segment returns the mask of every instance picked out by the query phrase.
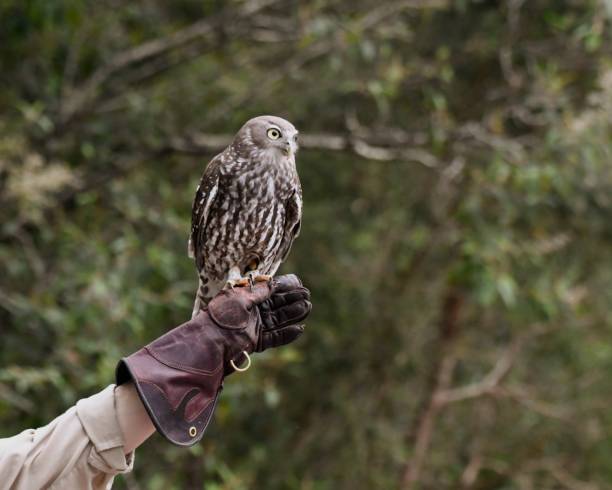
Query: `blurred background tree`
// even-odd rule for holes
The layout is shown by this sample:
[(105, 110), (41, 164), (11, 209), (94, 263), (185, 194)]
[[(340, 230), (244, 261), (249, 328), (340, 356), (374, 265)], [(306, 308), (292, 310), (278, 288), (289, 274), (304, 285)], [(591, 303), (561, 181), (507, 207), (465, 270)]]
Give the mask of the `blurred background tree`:
[(268, 112), (289, 118), (303, 133), (299, 164), (306, 202), (302, 234), (283, 270), (298, 272), (313, 292), (315, 306), (304, 338), (289, 348), (261, 355), (249, 373), (229, 378), (214, 421), (203, 443), (189, 450), (171, 447), (157, 436), (139, 451), (134, 473), (118, 479), (116, 488), (185, 489), (591, 489), (612, 488), (612, 311), (612, 68), (609, 0), (402, 0), (233, 1), (3, 0), (0, 11), (0, 436), (45, 423), (79, 399), (111, 383), (116, 360), (188, 318), (197, 278), (186, 251), (192, 195), (205, 165), (247, 118)]

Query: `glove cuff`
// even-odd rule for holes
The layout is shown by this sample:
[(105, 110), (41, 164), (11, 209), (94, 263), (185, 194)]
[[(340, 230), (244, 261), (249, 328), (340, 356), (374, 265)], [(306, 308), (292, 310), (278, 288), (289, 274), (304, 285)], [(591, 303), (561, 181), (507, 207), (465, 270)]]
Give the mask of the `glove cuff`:
[[(172, 386), (168, 385), (180, 382), (180, 373), (169, 373), (165, 371), (169, 369), (151, 356), (144, 348), (128, 357), (120, 360), (116, 369), (116, 384), (119, 385), (131, 380), (134, 384), (138, 394), (151, 420), (159, 433), (172, 443), (178, 446), (189, 447), (199, 442), (211, 420), (215, 409), (218, 397), (222, 389), (222, 373), (206, 386), (187, 388), (175, 401), (168, 397), (168, 389), (172, 390)], [(157, 372), (158, 379), (152, 379), (154, 374), (144, 375), (143, 371), (151, 369), (151, 373)]]
[(255, 331), (255, 322), (259, 320), (257, 315), (246, 321), (242, 328), (225, 329), (219, 326), (212, 320), (208, 312), (204, 311), (188, 322), (170, 331), (128, 357), (121, 359), (116, 367), (116, 381), (118, 385), (130, 380), (134, 382), (139, 396), (158, 432), (175, 445), (190, 446), (200, 441), (212, 417), (225, 374), (233, 372), (230, 361), (242, 362), (241, 351), (253, 351), (252, 337), (246, 332)]

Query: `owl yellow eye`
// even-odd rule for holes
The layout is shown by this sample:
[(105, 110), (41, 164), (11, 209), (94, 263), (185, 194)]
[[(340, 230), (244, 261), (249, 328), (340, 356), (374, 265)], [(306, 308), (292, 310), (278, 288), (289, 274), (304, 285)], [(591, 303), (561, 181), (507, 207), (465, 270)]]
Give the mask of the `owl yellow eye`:
[(279, 130), (275, 128), (271, 128), (267, 130), (267, 135), (270, 139), (275, 140), (279, 138), (280, 138), (281, 134)]

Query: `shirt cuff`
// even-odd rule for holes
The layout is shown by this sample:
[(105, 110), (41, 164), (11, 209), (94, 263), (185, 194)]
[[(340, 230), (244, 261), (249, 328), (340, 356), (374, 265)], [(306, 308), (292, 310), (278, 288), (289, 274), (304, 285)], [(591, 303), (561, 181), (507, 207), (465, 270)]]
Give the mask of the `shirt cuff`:
[(116, 411), (115, 394), (115, 385), (109, 385), (108, 387), (91, 397), (79, 400), (76, 405), (77, 415), (85, 431), (93, 446), (92, 450), (89, 456), (89, 463), (101, 471), (112, 474), (131, 472), (134, 462), (134, 452), (124, 455), (124, 439), (120, 428)]

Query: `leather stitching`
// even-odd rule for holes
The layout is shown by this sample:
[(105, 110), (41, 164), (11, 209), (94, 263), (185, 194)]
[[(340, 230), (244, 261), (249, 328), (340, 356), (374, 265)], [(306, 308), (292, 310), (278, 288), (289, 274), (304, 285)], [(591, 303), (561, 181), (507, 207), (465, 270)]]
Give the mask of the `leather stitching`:
[[(154, 387), (158, 390), (171, 408), (174, 413), (181, 404), (190, 391), (188, 391), (181, 397), (176, 405), (173, 405), (170, 401), (163, 389), (153, 381), (145, 378), (141, 378), (143, 379), (139, 379), (139, 383), (145, 383)], [(214, 398), (214, 397), (206, 397), (210, 399), (208, 399), (204, 407), (194, 417), (190, 419), (184, 418), (188, 423), (194, 420), (204, 412)], [(201, 389), (199, 393), (203, 393)]]
[(165, 360), (149, 346), (143, 348), (148, 351), (152, 357), (153, 357), (159, 362), (169, 367), (179, 370), (190, 372), (196, 374), (200, 374), (208, 376), (211, 376), (219, 372), (219, 371), (223, 366), (222, 364), (213, 370), (208, 370), (200, 369), (185, 365), (180, 363), (176, 363), (170, 362)]

